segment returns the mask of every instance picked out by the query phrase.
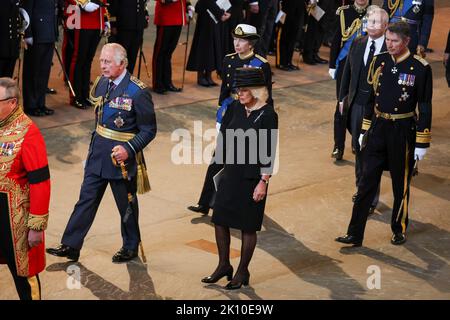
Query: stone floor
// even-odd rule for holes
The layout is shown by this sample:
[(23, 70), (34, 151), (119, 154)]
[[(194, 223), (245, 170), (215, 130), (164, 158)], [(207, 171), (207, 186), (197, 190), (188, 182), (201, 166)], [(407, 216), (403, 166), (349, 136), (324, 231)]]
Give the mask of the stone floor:
[[(140, 197), (140, 224), (147, 263), (138, 260), (122, 265), (111, 264), (111, 257), (121, 245), (120, 222), (111, 192), (107, 191), (95, 221), (85, 241), (79, 263), (67, 263), (65, 259), (47, 256), (47, 269), (41, 273), (43, 299), (322, 299), (450, 299), (450, 114), (449, 105), (450, 93), (444, 78), (444, 71), (441, 60), (448, 29), (443, 27), (450, 16), (450, 1), (442, 1), (443, 5), (437, 9), (430, 46), (436, 51), (428, 56), (434, 75), (433, 118), (433, 142), (425, 160), (420, 163), (420, 174), (412, 180), (408, 242), (402, 246), (392, 246), (389, 241), (391, 233), (389, 224), (393, 199), (389, 175), (382, 178), (380, 205), (368, 222), (364, 246), (356, 249), (344, 248), (333, 239), (344, 233), (350, 217), (352, 205), (351, 197), (354, 192), (354, 158), (348, 147), (341, 163), (334, 163), (330, 157), (332, 146), (332, 117), (334, 110), (334, 82), (328, 79), (326, 66), (309, 67), (300, 62), (301, 72), (283, 73), (275, 69), (275, 85), (274, 96), (280, 120), (279, 172), (271, 181), (263, 229), (258, 235), (258, 243), (250, 268), (250, 287), (234, 292), (223, 291), (224, 280), (215, 285), (203, 285), (199, 280), (213, 271), (216, 265), (214, 231), (209, 216), (196, 215), (184, 208), (197, 201), (207, 164), (175, 165), (170, 157), (177, 142), (171, 139), (172, 131), (181, 128), (188, 129), (193, 140), (213, 125), (218, 88), (207, 89), (196, 87), (194, 74), (188, 73), (184, 93), (161, 96), (154, 95), (159, 131), (156, 139), (145, 152), (153, 191)], [(55, 116), (36, 120), (46, 139), (52, 177), (52, 194), (46, 242), (49, 247), (59, 243), (62, 233), (77, 199), (93, 120), (93, 110), (82, 111), (67, 105), (67, 97), (55, 59), (50, 85), (58, 89), (59, 95), (48, 97), (48, 106), (56, 109)], [(0, 299), (18, 299), (7, 268), (0, 265)], [(381, 276), (380, 289), (370, 289), (372, 270), (379, 270)], [(237, 257), (240, 249), (240, 232), (233, 232), (231, 245)], [(184, 51), (180, 45), (174, 60), (176, 70), (180, 70)], [(207, 147), (208, 140), (201, 146), (184, 143), (190, 152)], [(147, 39), (145, 50), (150, 61), (152, 41)], [(203, 131), (194, 130), (194, 121), (201, 121)], [(79, 275), (80, 287), (68, 274)], [(234, 257), (232, 263), (236, 268), (240, 258)], [(181, 79), (181, 71), (176, 71), (174, 79)]]

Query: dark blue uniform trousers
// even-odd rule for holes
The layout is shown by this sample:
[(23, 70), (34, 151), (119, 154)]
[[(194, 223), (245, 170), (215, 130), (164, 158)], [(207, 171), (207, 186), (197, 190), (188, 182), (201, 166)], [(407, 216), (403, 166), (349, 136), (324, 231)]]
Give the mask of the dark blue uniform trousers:
[(137, 251), (138, 246), (140, 241), (139, 237), (138, 214), (138, 204), (136, 194), (136, 179), (133, 179), (130, 183), (134, 190), (131, 190), (134, 198), (133, 205), (133, 213), (128, 218), (126, 223), (122, 222), (128, 205), (128, 199), (127, 184), (125, 180), (111, 180), (105, 179), (93, 173), (85, 172), (84, 179), (81, 187), (79, 199), (70, 218), (63, 235), (61, 243), (76, 249), (81, 249), (85, 238), (93, 222), (99, 206), (107, 186), (109, 184), (115, 199), (116, 204), (121, 216), (121, 232), (123, 240), (123, 248), (130, 250)]

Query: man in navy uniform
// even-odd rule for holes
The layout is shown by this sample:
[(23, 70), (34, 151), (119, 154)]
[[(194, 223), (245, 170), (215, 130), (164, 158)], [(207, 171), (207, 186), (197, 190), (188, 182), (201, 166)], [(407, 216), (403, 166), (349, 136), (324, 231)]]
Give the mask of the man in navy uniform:
[(19, 46), (20, 36), (19, 32), (21, 20), (19, 12), (19, 1), (15, 0), (1, 0), (0, 3), (1, 8), (0, 13), (0, 77), (12, 77), (14, 70), (16, 61), (19, 56)]
[[(383, 170), (387, 167), (391, 175), (394, 198), (391, 221), (391, 229), (393, 233), (391, 243), (395, 245), (403, 244), (406, 240), (406, 229), (408, 225), (409, 186), (416, 162), (424, 158), (431, 141), (432, 91), (432, 71), (428, 63), (421, 57), (410, 52), (408, 48), (410, 28), (406, 22), (397, 22), (388, 26), (386, 34), (386, 44), (388, 51), (375, 57), (369, 69), (368, 82), (373, 85), (372, 97), (371, 101), (366, 108), (359, 143), (364, 147), (364, 167), (353, 209), (352, 216), (346, 235), (335, 239), (339, 242), (361, 246), (370, 206), (377, 190)], [(415, 114), (418, 107), (418, 116)], [(364, 135), (368, 129), (367, 136)]]
[[(339, 98), (339, 93), (342, 75), (350, 47), (354, 39), (363, 34), (363, 18), (365, 15), (369, 0), (356, 0), (354, 4), (339, 7), (336, 13), (339, 17), (339, 26), (334, 36), (330, 50), (329, 75), (336, 80), (336, 97)], [(337, 103), (334, 115), (334, 145), (331, 157), (338, 161), (342, 159), (344, 153), (346, 133), (346, 113), (342, 106)]]
[[(150, 189), (139, 190), (139, 186), (148, 184), (145, 165), (142, 154), (143, 150), (156, 135), (156, 121), (153, 104), (150, 92), (144, 83), (134, 77), (126, 70), (127, 62), (126, 51), (120, 44), (110, 43), (103, 47), (100, 58), (100, 63), (103, 76), (97, 79), (91, 91), (91, 100), (95, 101), (96, 123), (96, 128), (93, 133), (85, 168), (84, 178), (80, 192), (80, 197), (76, 205), (65, 230), (59, 247), (46, 249), (49, 254), (64, 257), (77, 261), (79, 256), (83, 241), (93, 221), (106, 187), (110, 184), (119, 211), (122, 218), (122, 230), (123, 246), (113, 257), (112, 261), (116, 263), (128, 261), (136, 257), (139, 243), (138, 208), (136, 192), (143, 193)], [(116, 166), (114, 162), (119, 164), (124, 163), (130, 180), (125, 180), (120, 167)], [(131, 217), (126, 220), (129, 201), (128, 194), (132, 195), (133, 200)]]
[[(358, 140), (360, 135), (364, 113), (366, 106), (369, 102), (371, 88), (367, 81), (367, 76), (370, 64), (374, 56), (386, 51), (385, 38), (384, 34), (387, 27), (389, 18), (385, 10), (378, 7), (370, 8), (367, 13), (367, 31), (368, 35), (356, 38), (351, 45), (345, 64), (342, 68), (343, 69), (339, 96), (339, 103), (342, 110), (345, 99), (347, 101), (348, 109), (348, 121), (346, 121), (352, 136), (352, 147), (355, 151), (355, 166), (356, 186), (358, 186), (362, 175), (363, 161), (363, 157)], [(379, 194), (379, 188), (370, 208), (370, 213), (373, 213), (378, 202)]]
[(132, 75), (134, 70), (139, 50), (143, 40), (144, 29), (148, 27), (149, 15), (147, 9), (147, 0), (109, 0), (109, 5), (108, 9), (110, 14), (111, 30), (112, 37), (109, 42), (116, 42), (122, 45), (127, 51), (129, 62), (127, 69)]
[(410, 31), (411, 39), (408, 47), (413, 54), (416, 53), (424, 57), (425, 50), (427, 47), (430, 36), (434, 14), (434, 0), (384, 0), (383, 7), (388, 13), (390, 17), (390, 22), (403, 21), (407, 22), (410, 27)]
[(47, 85), (49, 80), (54, 48), (54, 44), (57, 40), (58, 36), (58, 12), (63, 9), (62, 4), (60, 0), (46, 0), (42, 1), (32, 0), (24, 0), (24, 8), (28, 13), (30, 17), (30, 24), (25, 33), (25, 41), (28, 45), (24, 55), (23, 84), (24, 110), (28, 115), (35, 116), (53, 115), (54, 110), (47, 108), (45, 101), (45, 96), (47, 92)]
[[(266, 80), (269, 96), (268, 103), (273, 105), (272, 92), (272, 78), (270, 65), (266, 59), (259, 55), (254, 53), (255, 44), (258, 42), (259, 36), (255, 27), (247, 24), (238, 24), (232, 33), (234, 40), (235, 53), (225, 56), (223, 63), (223, 73), (221, 89), (219, 99), (219, 105), (217, 113), (217, 126), (219, 129), (223, 115), (230, 104), (236, 99), (236, 94), (232, 91), (235, 69), (243, 67), (262, 68)], [(213, 205), (215, 192), (213, 178), (220, 170), (222, 166), (212, 162), (208, 167), (201, 194), (197, 205), (189, 206), (188, 209), (195, 212), (199, 212), (204, 214), (208, 214), (209, 210)]]

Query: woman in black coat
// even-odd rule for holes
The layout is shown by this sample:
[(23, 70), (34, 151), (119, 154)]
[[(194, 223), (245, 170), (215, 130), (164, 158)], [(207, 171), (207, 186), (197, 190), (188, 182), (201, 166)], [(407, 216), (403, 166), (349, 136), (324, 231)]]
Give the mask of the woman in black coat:
[(211, 71), (217, 70), (220, 75), (221, 69), (221, 65), (223, 58), (223, 28), (221, 24), (225, 21), (230, 18), (230, 14), (221, 9), (216, 5), (215, 0), (199, 0), (194, 8), (197, 15), (197, 21), (191, 48), (187, 64), (186, 70), (191, 71), (197, 71), (197, 83), (202, 86), (208, 87), (218, 85), (211, 79)]
[[(212, 221), (215, 225), (215, 233), (219, 256), (219, 263), (215, 271), (208, 277), (201, 279), (205, 283), (214, 283), (226, 275), (230, 281), (224, 289), (238, 289), (243, 285), (248, 285), (250, 275), (248, 267), (256, 245), (257, 236), (256, 232), (261, 229), (269, 180), (273, 172), (278, 130), (278, 117), (273, 107), (267, 103), (268, 93), (263, 71), (259, 68), (238, 68), (235, 73), (234, 84), (238, 91), (239, 101), (234, 102), (227, 110), (224, 116), (218, 137), (215, 155), (215, 161), (223, 164), (223, 170), (216, 176), (217, 192), (213, 210)], [(230, 228), (240, 229), (242, 233), (241, 259), (237, 270), (233, 277), (233, 268), (229, 260), (230, 242)]]

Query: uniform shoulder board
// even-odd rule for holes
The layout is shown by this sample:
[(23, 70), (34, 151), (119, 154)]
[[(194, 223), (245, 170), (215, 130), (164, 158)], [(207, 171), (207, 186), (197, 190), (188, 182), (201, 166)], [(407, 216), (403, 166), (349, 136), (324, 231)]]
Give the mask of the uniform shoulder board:
[(427, 66), (429, 64), (425, 59), (418, 55), (414, 55), (414, 58), (420, 62), (425, 66)]
[(388, 53), (388, 51), (380, 51), (379, 53), (374, 56), (380, 56)]
[(262, 62), (267, 63), (269, 62), (263, 57), (258, 54), (255, 54), (255, 57), (262, 61)]
[(340, 7), (339, 7), (336, 12), (336, 15), (339, 15), (341, 11), (349, 8), (351, 6), (349, 5), (345, 5)]
[(143, 82), (137, 78), (133, 76), (131, 76), (130, 79), (132, 82), (136, 84), (139, 88), (143, 89), (147, 88), (147, 85)]
[(225, 56), (230, 57), (237, 54), (236, 52), (234, 53), (228, 54)]

